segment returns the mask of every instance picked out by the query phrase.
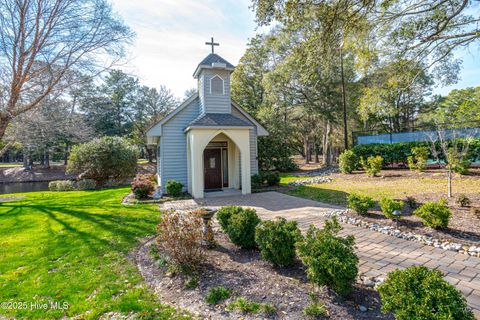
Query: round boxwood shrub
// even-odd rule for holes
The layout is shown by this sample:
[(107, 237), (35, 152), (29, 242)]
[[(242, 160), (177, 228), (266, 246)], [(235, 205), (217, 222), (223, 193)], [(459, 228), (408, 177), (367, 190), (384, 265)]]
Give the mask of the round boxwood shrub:
[(360, 163), (367, 174), (368, 176), (375, 177), (381, 171), (383, 162), (383, 158), (381, 156), (377, 155), (378, 156), (372, 156), (368, 157), (365, 161), (363, 158), (360, 159)]
[(171, 196), (176, 197), (180, 196), (182, 192), (183, 184), (175, 180), (168, 180), (166, 183), (166, 190), (167, 194)]
[(382, 211), (387, 218), (392, 219), (399, 218), (399, 216), (398, 216), (393, 215), (394, 211), (401, 211), (403, 208), (403, 202), (401, 201), (397, 201), (390, 198), (384, 198), (380, 200), (380, 206)]
[(74, 184), (74, 182), (70, 180), (57, 180), (55, 181), (51, 181), (48, 186), (50, 191), (72, 191), (75, 189)]
[(216, 214), (216, 217), (220, 225), (222, 230), (226, 233), (227, 233), (229, 222), (231, 216), (239, 213), (244, 210), (243, 209), (243, 208), (239, 206), (226, 206), (219, 209)]
[(137, 148), (130, 144), (126, 139), (118, 137), (104, 137), (95, 139), (87, 143), (73, 147), (68, 161), (67, 172), (76, 175), (81, 179), (92, 179), (101, 184), (110, 179), (119, 180), (131, 177), (135, 174), (136, 169), (138, 154)]
[(441, 200), (437, 202), (427, 202), (414, 211), (414, 214), (421, 218), (423, 220), (424, 224), (433, 228), (439, 228), (448, 226), (449, 220), (452, 214), (450, 209), (448, 208), (445, 200)]
[(339, 155), (339, 168), (340, 172), (349, 174), (353, 172), (357, 168), (358, 164), (358, 158), (352, 150), (345, 150), (344, 152)]
[(283, 267), (293, 265), (295, 258), (295, 245), (301, 238), (301, 234), (296, 221), (287, 222), (285, 218), (280, 217), (275, 220), (264, 221), (256, 227), (255, 240), (261, 252), (262, 258), (274, 264), (274, 265)]
[(96, 189), (96, 181), (92, 179), (83, 179), (76, 182), (76, 189), (81, 190), (92, 190)]
[(263, 173), (265, 177), (266, 184), (269, 186), (274, 186), (279, 184), (280, 182), (280, 176), (278, 172), (270, 171), (266, 171), (268, 172), (263, 172)]
[(351, 193), (347, 198), (347, 207), (355, 211), (356, 213), (361, 214), (367, 214), (369, 209), (373, 207), (375, 205), (375, 201), (370, 197), (366, 196), (363, 196), (355, 193)]
[(437, 270), (430, 270), (423, 266), (413, 266), (403, 270), (396, 270), (388, 274), (385, 283), (379, 286), (378, 291), (382, 301), (382, 312), (392, 312), (397, 320), (434, 319), (471, 320), (475, 319), (473, 313), (468, 310), (466, 302), (462, 295), (455, 287), (444, 280), (441, 272)]
[(217, 218), (222, 228), (227, 234), (232, 243), (243, 248), (248, 249), (256, 247), (255, 236), (255, 228), (261, 221), (256, 213), (255, 209), (244, 209), (240, 207), (231, 206), (224, 210), (220, 209), (217, 214)]
[(358, 258), (355, 253), (354, 248), (354, 236), (339, 237), (338, 232), (342, 229), (337, 220), (334, 218), (326, 221), (324, 229), (318, 229), (311, 225), (304, 240), (297, 244), (297, 251), (300, 258), (307, 268), (307, 273), (310, 280), (315, 283), (321, 285), (325, 285), (331, 288), (339, 294), (346, 294), (350, 292), (352, 287), (356, 280), (358, 272)]

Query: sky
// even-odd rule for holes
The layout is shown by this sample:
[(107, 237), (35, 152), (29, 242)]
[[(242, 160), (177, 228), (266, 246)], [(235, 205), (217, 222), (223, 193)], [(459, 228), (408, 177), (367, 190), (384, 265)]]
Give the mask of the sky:
[[(136, 34), (134, 41), (127, 60), (121, 68), (130, 74), (139, 78), (142, 84), (152, 87), (167, 86), (177, 97), (182, 98), (186, 90), (197, 85), (192, 75), (199, 62), (210, 53), (210, 47), (204, 44), (213, 36), (220, 45), (214, 51), (233, 64), (236, 65), (245, 51), (248, 40), (261, 30), (256, 30), (254, 14), (250, 8), (251, 0), (112, 0), (114, 10), (123, 18), (125, 22)], [(460, 51), (455, 54), (464, 60), (459, 82), (452, 86), (435, 88), (434, 93), (446, 95), (452, 89), (480, 85), (480, 48), (476, 47)]]

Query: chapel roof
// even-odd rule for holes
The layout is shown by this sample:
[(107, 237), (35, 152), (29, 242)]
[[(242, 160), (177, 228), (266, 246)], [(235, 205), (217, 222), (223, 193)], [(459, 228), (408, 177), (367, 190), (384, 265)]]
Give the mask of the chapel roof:
[(203, 114), (191, 122), (188, 126), (199, 126), (212, 127), (219, 126), (226, 127), (224, 126), (241, 127), (250, 127), (254, 125), (245, 121), (230, 114), (226, 113), (207, 113)]
[(197, 75), (201, 68), (210, 68), (214, 67), (214, 64), (222, 64), (226, 65), (224, 67), (225, 69), (233, 71), (235, 67), (229, 62), (217, 54), (213, 53), (211, 53), (203, 59), (198, 65), (194, 73), (194, 75), (195, 79)]

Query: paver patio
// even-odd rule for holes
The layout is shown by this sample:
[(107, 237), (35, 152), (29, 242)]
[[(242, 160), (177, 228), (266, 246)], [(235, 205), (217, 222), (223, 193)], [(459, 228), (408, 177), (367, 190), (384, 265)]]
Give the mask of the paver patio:
[[(344, 235), (350, 234), (355, 236), (357, 251), (360, 260), (359, 271), (368, 276), (384, 276), (389, 272), (398, 268), (404, 268), (414, 265), (424, 265), (430, 268), (437, 268), (445, 274), (445, 279), (461, 290), (465, 296), (470, 307), (474, 310), (476, 317), (480, 320), (480, 258), (465, 255), (450, 251), (443, 250), (398, 238), (348, 224), (341, 224), (345, 228), (340, 232)], [(236, 205), (255, 208), (262, 219), (271, 219), (278, 216), (297, 221), (300, 228), (305, 231), (310, 224), (320, 227), (326, 219), (324, 213), (338, 207), (310, 200), (291, 196), (275, 192), (266, 192), (242, 196), (238, 195), (222, 197), (215, 197), (198, 200), (186, 200), (170, 202), (161, 205), (161, 209), (180, 209), (187, 210), (201, 206), (218, 207), (226, 205)]]

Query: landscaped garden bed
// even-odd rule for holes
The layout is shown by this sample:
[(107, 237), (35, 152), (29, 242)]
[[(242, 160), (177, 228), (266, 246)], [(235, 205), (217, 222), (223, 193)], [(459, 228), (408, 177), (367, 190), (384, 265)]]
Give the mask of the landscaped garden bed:
[[(369, 177), (360, 171), (349, 175), (336, 173), (327, 176), (333, 180), (328, 183), (315, 184), (299, 186), (292, 190), (286, 190), (288, 194), (308, 198), (327, 203), (346, 206), (348, 194), (355, 193), (369, 196), (378, 201), (385, 197), (406, 201), (407, 197), (413, 197), (418, 205), (430, 201), (437, 201), (446, 197), (447, 184), (444, 171), (430, 169), (421, 173), (398, 169), (394, 170), (382, 170), (379, 177)], [(480, 217), (471, 207), (480, 207), (480, 169), (474, 168), (468, 176), (456, 176), (453, 181), (453, 197), (448, 200), (448, 206), (452, 212), (448, 227), (435, 229), (424, 225), (420, 218), (411, 213), (415, 210), (405, 203), (402, 211), (403, 215), (398, 223), (398, 229), (403, 232), (411, 232), (421, 236), (431, 237), (444, 242), (449, 242), (467, 246), (480, 246)], [(362, 215), (349, 211), (346, 216), (373, 224), (397, 228), (396, 221), (389, 219), (381, 211), (377, 204), (366, 214)], [(462, 194), (466, 195), (470, 201), (470, 207), (462, 207), (456, 202), (457, 197)], [(282, 184), (286, 184), (301, 178), (292, 175), (282, 177)]]
[[(301, 319), (306, 318), (303, 313), (304, 308), (316, 299), (324, 304), (330, 315), (330, 319), (394, 319), (391, 315), (381, 313), (378, 292), (362, 284), (355, 284), (352, 293), (345, 298), (324, 287), (318, 287), (308, 282), (303, 265), (298, 260), (293, 266), (283, 268), (275, 267), (263, 260), (258, 250), (252, 249), (242, 249), (232, 244), (223, 232), (216, 230), (215, 236), (218, 246), (206, 252), (206, 256), (198, 271), (192, 275), (172, 272), (162, 257), (163, 253), (158, 251), (153, 237), (145, 242), (130, 255), (135, 262), (146, 281), (162, 301), (188, 311), (201, 318), (226, 319), (259, 319), (268, 317), (286, 319)], [(205, 303), (209, 288), (223, 287), (232, 291), (230, 297), (216, 305)], [(256, 313), (243, 313), (238, 310), (227, 311), (229, 304), (240, 297), (260, 305)], [(263, 305), (270, 305), (276, 309), (272, 315), (265, 314)]]

